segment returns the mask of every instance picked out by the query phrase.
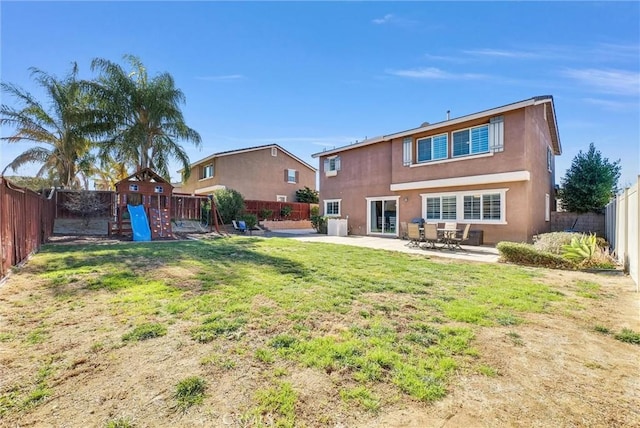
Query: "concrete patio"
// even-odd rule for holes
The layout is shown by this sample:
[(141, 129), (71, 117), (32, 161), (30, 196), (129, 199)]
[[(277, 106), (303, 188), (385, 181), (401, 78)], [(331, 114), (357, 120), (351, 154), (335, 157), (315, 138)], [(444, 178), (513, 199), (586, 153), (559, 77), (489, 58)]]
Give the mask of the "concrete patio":
[(425, 255), (431, 257), (440, 257), (463, 260), (493, 263), (497, 262), (499, 258), (498, 250), (492, 246), (470, 246), (462, 245), (463, 251), (458, 250), (438, 249), (425, 249), (408, 246), (409, 241), (393, 238), (351, 235), (345, 237), (333, 236), (318, 234), (312, 229), (293, 229), (291, 230), (280, 230), (266, 234), (265, 236), (282, 237), (308, 242), (321, 242), (356, 246), (402, 252), (414, 254)]

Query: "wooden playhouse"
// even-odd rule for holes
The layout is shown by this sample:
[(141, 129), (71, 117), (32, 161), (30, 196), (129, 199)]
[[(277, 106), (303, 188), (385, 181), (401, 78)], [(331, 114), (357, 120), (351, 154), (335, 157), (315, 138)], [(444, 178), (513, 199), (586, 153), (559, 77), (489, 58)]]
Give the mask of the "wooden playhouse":
[(171, 224), (171, 207), (173, 186), (150, 168), (144, 168), (117, 183), (113, 217), (109, 230), (114, 235), (132, 235), (133, 231), (127, 205), (138, 206), (143, 206), (151, 233), (151, 240), (173, 238)]

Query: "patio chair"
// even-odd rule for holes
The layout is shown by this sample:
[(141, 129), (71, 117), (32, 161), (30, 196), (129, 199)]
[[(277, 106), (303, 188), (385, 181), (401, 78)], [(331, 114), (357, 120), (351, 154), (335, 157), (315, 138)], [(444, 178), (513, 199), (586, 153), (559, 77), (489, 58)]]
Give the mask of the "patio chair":
[(435, 223), (425, 223), (424, 228), (424, 239), (428, 247), (433, 249), (437, 248), (436, 243), (440, 241), (438, 234), (438, 229), (437, 231), (438, 225)]
[(419, 225), (414, 223), (409, 223), (408, 226), (407, 232), (408, 238), (410, 242), (407, 245), (412, 247), (419, 246), (422, 241), (423, 241), (422, 236), (419, 229)]
[(244, 221), (240, 221), (236, 222), (236, 220), (232, 220), (232, 223), (234, 230), (235, 231), (239, 233), (246, 233), (247, 227), (246, 229), (246, 224)]
[(444, 229), (451, 230), (456, 230), (457, 228), (457, 223), (455, 222), (445, 222), (444, 225)]
[(450, 240), (451, 243), (454, 244), (456, 249), (462, 249), (460, 245), (462, 243), (468, 240), (469, 238), (469, 233), (471, 225), (470, 223), (467, 223), (464, 229), (461, 237), (451, 237)]
[(400, 222), (400, 233), (399, 235), (402, 240), (408, 239), (407, 222)]

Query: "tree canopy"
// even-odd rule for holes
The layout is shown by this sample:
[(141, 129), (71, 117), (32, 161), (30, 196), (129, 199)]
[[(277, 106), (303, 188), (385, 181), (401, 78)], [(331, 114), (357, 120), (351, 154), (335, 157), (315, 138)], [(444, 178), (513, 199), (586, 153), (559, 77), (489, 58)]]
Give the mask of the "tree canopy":
[(38, 145), (25, 151), (8, 164), (3, 173), (9, 168), (15, 171), (26, 163), (38, 163), (43, 164), (35, 176), (39, 177), (50, 176), (56, 184), (68, 187), (80, 187), (87, 178), (78, 176), (87, 170), (82, 166), (89, 163), (91, 144), (91, 138), (103, 131), (102, 125), (97, 119), (100, 113), (92, 108), (84, 83), (77, 79), (78, 68), (75, 63), (70, 73), (61, 79), (35, 68), (31, 68), (31, 74), (35, 81), (44, 90), (48, 107), (24, 89), (9, 83), (1, 83), (1, 90), (17, 100), (18, 108), (3, 104), (0, 109), (0, 125), (7, 125), (14, 128), (14, 134), (1, 138), (9, 143), (22, 142), (32, 142)]
[(174, 159), (180, 163), (186, 179), (190, 171), (190, 161), (180, 142), (186, 141), (201, 145), (201, 136), (186, 125), (180, 107), (185, 101), (185, 95), (177, 88), (171, 75), (166, 72), (150, 78), (140, 59), (127, 54), (125, 58), (132, 71), (106, 59), (94, 59), (91, 69), (100, 73), (95, 80), (78, 80), (78, 66), (74, 63), (71, 72), (61, 79), (35, 68), (30, 69), (36, 84), (43, 89), (44, 97), (40, 100), (18, 86), (8, 83), (1, 83), (1, 90), (17, 101), (13, 107), (3, 103), (0, 110), (0, 125), (13, 128), (13, 133), (1, 139), (10, 143), (33, 142), (35, 147), (28, 149), (10, 162), (2, 173), (10, 168), (14, 171), (28, 163), (42, 164), (37, 177), (48, 176), (57, 185), (76, 188), (87, 187), (89, 177), (97, 176), (104, 181), (113, 181), (112, 177), (121, 177), (137, 167), (150, 167), (169, 181), (169, 160)]
[(168, 180), (170, 176), (168, 169), (169, 159), (174, 158), (180, 162), (185, 179), (190, 175), (190, 164), (188, 156), (178, 141), (190, 141), (198, 147), (201, 143), (201, 137), (197, 132), (186, 125), (180, 106), (186, 101), (183, 92), (175, 87), (174, 78), (166, 72), (149, 79), (147, 71), (139, 58), (127, 54), (124, 58), (133, 71), (128, 71), (120, 65), (108, 60), (99, 58), (92, 60), (92, 70), (102, 72), (94, 88), (99, 107), (104, 111), (111, 125), (107, 137), (100, 145), (99, 156), (105, 163), (109, 158), (142, 168), (150, 167)]
[(611, 163), (607, 158), (603, 158), (600, 152), (595, 147), (593, 142), (586, 153), (580, 151), (573, 160), (570, 168), (562, 180), (560, 194), (562, 207), (567, 211), (580, 213), (592, 211), (598, 211), (605, 207), (616, 193), (618, 180), (621, 172), (620, 160)]

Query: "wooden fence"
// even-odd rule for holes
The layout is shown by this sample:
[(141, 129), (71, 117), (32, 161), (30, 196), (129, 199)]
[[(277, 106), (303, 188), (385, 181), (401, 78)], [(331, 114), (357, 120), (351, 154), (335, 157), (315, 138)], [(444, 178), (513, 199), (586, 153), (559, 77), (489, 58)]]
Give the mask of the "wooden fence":
[(24, 260), (31, 254), (38, 251), (40, 247), (52, 235), (55, 212), (55, 201), (53, 197), (46, 198), (39, 194), (28, 189), (15, 186), (0, 176), (0, 278), (4, 277), (12, 266), (16, 265)]
[[(264, 219), (262, 214), (264, 210), (269, 210), (273, 213), (266, 220), (306, 220), (310, 218), (310, 203), (286, 202), (260, 201), (254, 200), (245, 200), (245, 211), (250, 214), (255, 214), (260, 221)], [(283, 216), (285, 207), (290, 207), (290, 214), (287, 216)]]
[[(75, 194), (80, 192), (76, 190), (72, 190), (64, 189), (62, 190), (57, 190), (55, 196), (55, 203), (56, 207), (55, 214), (55, 218), (66, 218), (73, 219), (81, 217), (81, 215), (72, 211), (67, 208), (67, 205), (71, 200)], [(96, 195), (99, 202), (104, 207), (102, 211), (94, 214), (95, 217), (110, 217), (112, 214), (112, 210), (114, 199), (114, 192), (110, 191), (88, 191), (91, 193)]]

